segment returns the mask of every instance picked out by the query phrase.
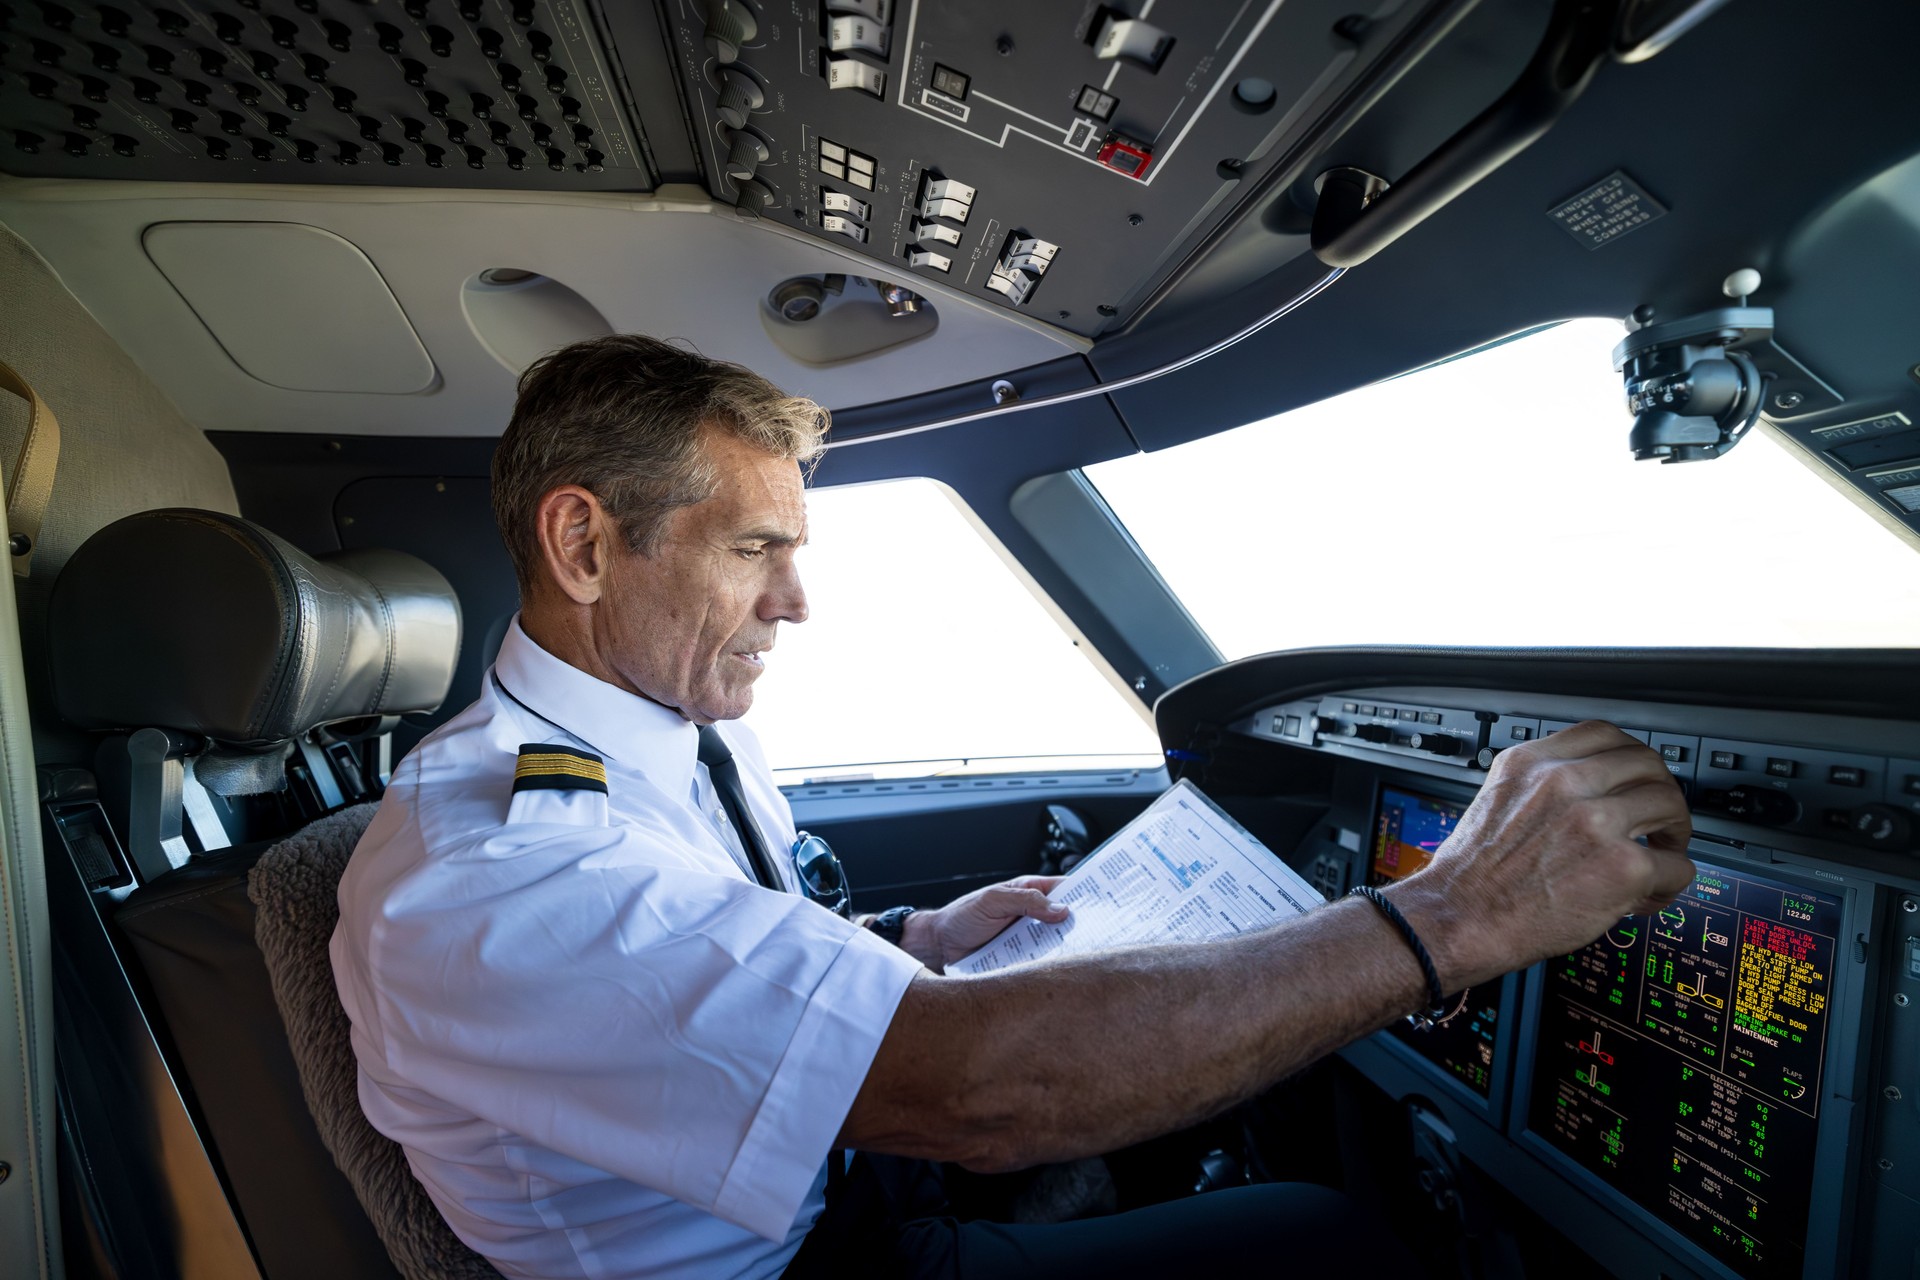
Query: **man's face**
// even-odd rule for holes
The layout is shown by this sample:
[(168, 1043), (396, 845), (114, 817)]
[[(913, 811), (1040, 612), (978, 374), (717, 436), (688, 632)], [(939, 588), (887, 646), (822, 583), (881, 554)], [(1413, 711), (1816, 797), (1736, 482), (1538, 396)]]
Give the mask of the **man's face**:
[(803, 622), (809, 614), (793, 556), (806, 537), (803, 481), (797, 463), (765, 453), (720, 430), (707, 429), (704, 446), (720, 477), (718, 491), (707, 501), (671, 513), (662, 542), (650, 557), (616, 546), (611, 557), (606, 609), (597, 611), (598, 649), (632, 688), (702, 724), (743, 716), (752, 704), (752, 686), (763, 670), (762, 655), (772, 647), (778, 622)]

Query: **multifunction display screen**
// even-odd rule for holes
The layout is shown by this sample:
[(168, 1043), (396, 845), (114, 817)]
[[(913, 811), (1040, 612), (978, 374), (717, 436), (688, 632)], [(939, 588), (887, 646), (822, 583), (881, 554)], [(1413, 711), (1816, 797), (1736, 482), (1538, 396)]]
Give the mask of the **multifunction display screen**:
[(1834, 964), (1844, 902), (1831, 894), (1701, 863), (1694, 883), (1671, 906), (1652, 916), (1626, 918), (1596, 943), (1547, 966), (1528, 1125), (1535, 1133), (1745, 1277), (1782, 1277), (1802, 1274)]
[[(1426, 865), (1457, 824), (1466, 807), (1464, 803), (1393, 787), (1383, 787), (1376, 817), (1368, 883), (1379, 886), (1403, 879)], [(1426, 1031), (1418, 1031), (1401, 1022), (1390, 1029), (1393, 1035), (1483, 1097), (1489, 1097), (1500, 1010), (1496, 987), (1489, 988), (1484, 998), (1472, 999), (1455, 1019)]]

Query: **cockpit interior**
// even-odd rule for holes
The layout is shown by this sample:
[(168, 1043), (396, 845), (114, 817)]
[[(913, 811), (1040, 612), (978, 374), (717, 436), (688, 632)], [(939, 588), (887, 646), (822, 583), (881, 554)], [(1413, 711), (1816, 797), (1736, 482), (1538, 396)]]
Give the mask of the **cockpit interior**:
[(784, 631), (753, 715), (797, 822), (839, 851), (860, 909), (928, 905), (1009, 876), (1068, 871), (1175, 782), (1190, 782), (1328, 898), (1415, 875), (1451, 833), (1503, 751), (1598, 718), (1655, 750), (1687, 795), (1697, 878), (1671, 906), (1477, 991), (1446, 1027), (1379, 1031), (1215, 1121), (1109, 1157), (1118, 1206), (1285, 1178), (1334, 1185), (1381, 1213), (1433, 1277), (1888, 1278), (1920, 1272), (1920, 327), (1920, 117), (1911, 98), (1920, 6), (1887, 0), (119, 0), (0, 0), (0, 439), (11, 565), (1, 634), (0, 1274), (244, 1279), (474, 1274), (383, 1242), (342, 1165), (260, 950), (270, 925), (311, 926), (250, 872), (288, 834), (371, 811), (398, 760), (478, 695), (518, 600), (489, 502), (489, 462), (528, 366), (574, 340), (642, 332), (745, 366), (832, 412), (826, 452), (809, 474), (814, 619)]

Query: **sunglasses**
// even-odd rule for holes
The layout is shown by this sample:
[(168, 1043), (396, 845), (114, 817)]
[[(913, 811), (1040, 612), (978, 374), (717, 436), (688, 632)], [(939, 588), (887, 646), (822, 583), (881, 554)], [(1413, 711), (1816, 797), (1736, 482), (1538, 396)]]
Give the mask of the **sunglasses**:
[(826, 841), (801, 830), (790, 852), (803, 891), (810, 900), (845, 918), (851, 918), (851, 895), (843, 865)]

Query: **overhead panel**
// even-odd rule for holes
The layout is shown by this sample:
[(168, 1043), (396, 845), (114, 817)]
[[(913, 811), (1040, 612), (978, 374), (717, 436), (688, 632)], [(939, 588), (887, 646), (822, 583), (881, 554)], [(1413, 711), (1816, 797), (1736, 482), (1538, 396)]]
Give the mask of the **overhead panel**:
[(165, 6), (20, 0), (0, 7), (0, 170), (24, 176), (543, 190), (652, 190), (643, 139), (616, 91), (619, 75), (584, 6), (573, 0), (169, 0)]
[(236, 364), (254, 379), (285, 390), (405, 394), (427, 390), (435, 382), (435, 367), (393, 293), (373, 263), (358, 247), (329, 231), (293, 223), (219, 222), (172, 222), (150, 226), (141, 238), (148, 255)]
[[(746, 214), (779, 220), (873, 261), (888, 278), (934, 281), (1090, 337), (1125, 320), (1148, 292), (1227, 212), (1256, 177), (1325, 127), (1334, 105), (1463, 9), (1463, 3), (1391, 3), (1363, 19), (1348, 0), (1134, 0), (1114, 5), (998, 0), (804, 0), (790, 7), (759, 0), (708, 0), (671, 6), (668, 14), (711, 191)], [(614, 35), (623, 44), (645, 15), (612, 13)]]

